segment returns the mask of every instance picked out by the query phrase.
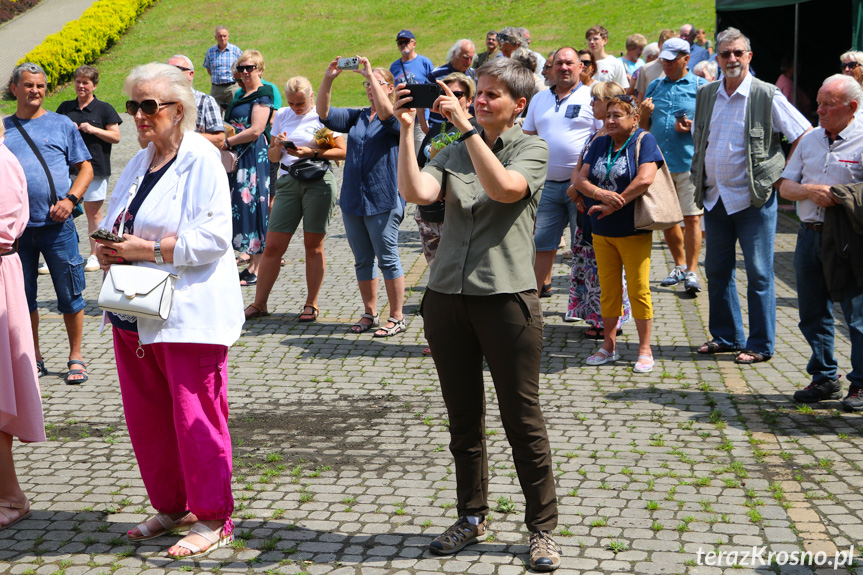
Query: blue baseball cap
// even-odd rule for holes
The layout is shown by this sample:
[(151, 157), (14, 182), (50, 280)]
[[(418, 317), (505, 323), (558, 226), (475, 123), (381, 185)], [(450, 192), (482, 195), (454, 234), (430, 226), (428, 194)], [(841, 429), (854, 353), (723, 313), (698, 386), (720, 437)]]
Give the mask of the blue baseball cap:
[(397, 36), (397, 40), (402, 39), (415, 39), (415, 36), (410, 30), (404, 29), (399, 32)]

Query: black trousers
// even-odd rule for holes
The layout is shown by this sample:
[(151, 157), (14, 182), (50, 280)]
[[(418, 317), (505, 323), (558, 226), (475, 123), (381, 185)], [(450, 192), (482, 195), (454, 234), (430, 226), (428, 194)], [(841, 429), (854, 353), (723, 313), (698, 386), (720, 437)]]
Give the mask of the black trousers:
[(483, 357), (487, 361), (494, 383), (503, 426), (512, 451), (518, 478), (526, 500), (525, 523), (530, 531), (553, 530), (557, 524), (558, 513), (550, 447), (539, 399), (539, 373), (543, 336), (541, 307), (535, 291), (485, 296), (442, 294), (428, 289), (422, 305), (425, 331), (437, 369), (450, 423), (450, 447), (455, 463), (459, 515), (488, 515), (488, 467), (485, 428), (485, 396), (483, 382)]

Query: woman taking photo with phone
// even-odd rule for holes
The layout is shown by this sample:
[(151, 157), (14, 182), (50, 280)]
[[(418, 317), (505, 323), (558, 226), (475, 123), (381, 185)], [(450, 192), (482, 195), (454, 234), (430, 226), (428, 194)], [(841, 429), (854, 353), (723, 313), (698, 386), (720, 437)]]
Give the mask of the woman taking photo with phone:
[[(315, 321), (319, 315), (318, 298), (325, 272), (324, 240), (333, 211), (337, 192), (335, 179), (328, 162), (344, 160), (346, 149), (344, 138), (340, 136), (334, 138), (335, 147), (323, 150), (317, 142), (316, 134), (323, 126), (314, 108), (314, 95), (309, 79), (299, 76), (287, 80), (285, 93), (288, 106), (277, 111), (274, 116), (272, 130), (273, 135), (268, 151), (269, 160), (280, 164), (275, 196), (269, 218), (264, 252), (259, 267), (255, 299), (245, 310), (246, 319), (266, 316), (268, 297), (278, 276), (282, 259), (301, 220), (303, 224), (307, 294), (306, 302), (297, 319), (301, 322)], [(313, 178), (308, 176), (309, 168), (314, 169)]]
[[(334, 59), (326, 69), (316, 100), (316, 110), (323, 124), (336, 132), (348, 133), (348, 146), (340, 202), (347, 237), (355, 259), (355, 271), (364, 308), (362, 316), (351, 328), (352, 333), (358, 334), (380, 326), (374, 337), (389, 337), (407, 330), (403, 315), (404, 289), (404, 276), (398, 251), (398, 229), (404, 215), (405, 202), (398, 194), (395, 175), (398, 155), (399, 125), (393, 116), (394, 87), (392, 74), (384, 68), (373, 68), (367, 58), (358, 57), (359, 69), (353, 71), (365, 77), (364, 84), (370, 107), (362, 109), (330, 107), (332, 83), (343, 72), (338, 67), (338, 58)], [(389, 319), (381, 326), (377, 310), (378, 279), (375, 258), (382, 272), (389, 303)]]
[(560, 565), (559, 549), (551, 536), (558, 517), (551, 451), (539, 399), (539, 373), (543, 335), (543, 323), (533, 267), (534, 256), (533, 229), (538, 200), (547, 172), (548, 146), (541, 138), (524, 134), (514, 123), (535, 90), (534, 74), (510, 58), (498, 58), (487, 62), (477, 70), (477, 94), (474, 105), (479, 131), (471, 125), (467, 113), (449, 87), (441, 83), (443, 90), (434, 107), (462, 133), (461, 140), (442, 149), (420, 172), (412, 139), (415, 110), (410, 108), (410, 91), (399, 85), (395, 113), (401, 126), (398, 172), (399, 192), (409, 201), (423, 206), (444, 199), (447, 205), (440, 243), (421, 308), (426, 334), (437, 370), (450, 424), (450, 449), (455, 459), (458, 521), (429, 544), (433, 554), (450, 555), (486, 537), (489, 512), (483, 359), (488, 363), (500, 407), (501, 417), (526, 501), (525, 521), (530, 532), (530, 568), (551, 572)]
[(228, 347), (238, 339), (243, 322), (242, 301), (231, 244), (232, 230), (228, 180), (217, 149), (195, 130), (196, 103), (186, 76), (174, 66), (153, 63), (135, 68), (125, 80), (126, 110), (134, 119), (139, 138), (148, 145), (131, 160), (120, 177), (100, 228), (122, 236), (122, 243), (98, 239), (97, 255), (104, 270), (122, 263), (167, 271), (177, 276), (170, 312), (166, 320), (107, 313), (103, 325), (112, 324), (114, 349), (126, 420), (134, 451), (150, 501), (158, 514), (128, 532), (130, 541), (147, 540), (191, 527), (191, 533), (167, 550), (172, 558), (198, 557), (232, 541), (234, 503), (231, 490), (232, 450), (228, 427), (227, 376)]

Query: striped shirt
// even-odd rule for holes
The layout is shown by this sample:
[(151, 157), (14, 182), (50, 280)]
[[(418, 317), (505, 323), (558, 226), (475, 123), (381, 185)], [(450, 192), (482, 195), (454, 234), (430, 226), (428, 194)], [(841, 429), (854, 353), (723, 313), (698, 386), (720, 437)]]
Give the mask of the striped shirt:
[(220, 107), (213, 97), (197, 90), (193, 88), (192, 91), (195, 98), (197, 111), (196, 128), (196, 132), (203, 133), (211, 133), (224, 132), (224, 126), (221, 116)]
[(211, 76), (211, 83), (217, 85), (230, 84), (234, 83), (234, 79), (231, 73), (231, 65), (241, 56), (242, 52), (236, 45), (229, 43), (225, 50), (220, 50), (217, 44), (208, 49), (202, 66), (209, 71)]
[[(712, 210), (721, 198), (727, 213), (731, 215), (750, 207), (751, 201), (747, 168), (747, 153), (745, 133), (745, 123), (746, 105), (752, 82), (752, 76), (748, 72), (742, 83), (731, 96), (727, 95), (723, 82), (718, 91), (709, 126), (710, 128), (707, 149), (705, 154), (706, 190), (703, 203), (705, 209)], [(811, 125), (799, 111), (777, 90), (773, 99), (772, 120), (774, 131), (783, 133), (789, 142), (795, 142)]]

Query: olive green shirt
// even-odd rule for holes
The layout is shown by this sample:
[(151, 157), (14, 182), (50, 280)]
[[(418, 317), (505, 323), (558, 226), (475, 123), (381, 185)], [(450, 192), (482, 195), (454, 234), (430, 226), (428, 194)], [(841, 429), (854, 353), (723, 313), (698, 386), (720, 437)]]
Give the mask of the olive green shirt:
[(491, 200), (482, 187), (474, 169), (466, 144), (462, 142), (453, 143), (441, 150), (422, 171), (430, 174), (442, 185), (446, 208), (441, 240), (431, 269), (428, 287), (435, 291), (448, 294), (485, 295), (522, 292), (537, 289), (534, 269), (535, 249), (533, 233), (538, 202), (546, 176), (549, 152), (546, 142), (537, 136), (524, 134), (520, 126), (514, 126), (499, 137), (491, 149), (506, 169), (520, 173), (527, 181), (528, 193), (523, 199), (513, 203), (503, 203)]

